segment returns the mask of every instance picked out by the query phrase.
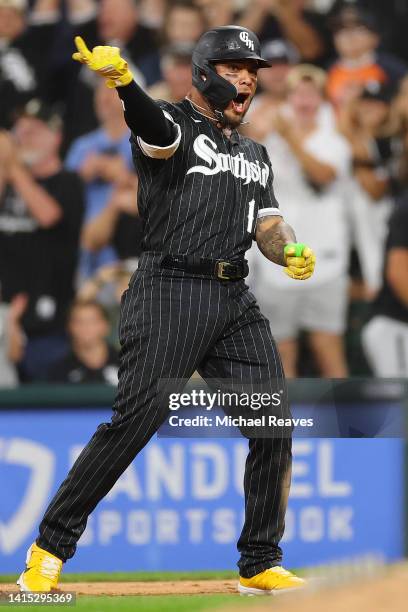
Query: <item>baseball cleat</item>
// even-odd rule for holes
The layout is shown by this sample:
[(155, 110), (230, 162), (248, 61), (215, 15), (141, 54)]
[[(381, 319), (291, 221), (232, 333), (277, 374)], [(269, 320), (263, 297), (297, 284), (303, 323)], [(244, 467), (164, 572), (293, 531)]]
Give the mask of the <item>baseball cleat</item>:
[(42, 549), (34, 542), (27, 551), (26, 564), (26, 568), (17, 581), (21, 591), (30, 592), (49, 592), (57, 588), (59, 578), (62, 567), (62, 561), (50, 553)]
[(306, 586), (306, 581), (296, 576), (292, 573), (280, 566), (269, 568), (250, 578), (239, 577), (238, 590), (241, 594), (250, 595), (274, 595)]

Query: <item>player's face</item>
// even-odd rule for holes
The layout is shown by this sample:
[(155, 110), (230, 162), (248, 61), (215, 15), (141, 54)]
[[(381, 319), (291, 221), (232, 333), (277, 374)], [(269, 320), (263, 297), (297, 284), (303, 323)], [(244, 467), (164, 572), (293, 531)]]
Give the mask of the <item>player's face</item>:
[(224, 111), (224, 115), (228, 122), (233, 127), (237, 126), (242, 122), (243, 118), (248, 110), (256, 91), (258, 66), (256, 61), (250, 60), (241, 60), (229, 63), (217, 63), (215, 66), (217, 73), (235, 86), (238, 91), (238, 96), (232, 100)]

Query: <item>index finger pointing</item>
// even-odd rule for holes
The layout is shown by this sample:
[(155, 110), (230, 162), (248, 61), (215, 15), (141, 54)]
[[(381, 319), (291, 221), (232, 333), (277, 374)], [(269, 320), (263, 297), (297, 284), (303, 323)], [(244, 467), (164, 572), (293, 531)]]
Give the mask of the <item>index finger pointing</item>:
[(85, 42), (82, 38), (81, 36), (76, 36), (74, 40), (76, 46), (78, 50), (85, 59), (91, 59), (92, 55), (92, 53), (88, 48)]

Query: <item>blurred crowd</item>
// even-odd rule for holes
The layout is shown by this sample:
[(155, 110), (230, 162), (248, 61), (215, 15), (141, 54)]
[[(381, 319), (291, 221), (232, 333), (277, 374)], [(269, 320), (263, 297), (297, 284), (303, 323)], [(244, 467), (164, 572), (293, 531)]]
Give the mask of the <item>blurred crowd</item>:
[(81, 35), (90, 48), (101, 43), (119, 45), (136, 79), (153, 97), (175, 102), (183, 99), (191, 87), (191, 56), (195, 42), (208, 27), (239, 23), (255, 31), (261, 39), (263, 56), (272, 66), (259, 71), (259, 88), (241, 132), (265, 145), (273, 163), (275, 191), (285, 219), (296, 228), (299, 240), (312, 246), (318, 256), (315, 276), (306, 283), (294, 283), (253, 248), (249, 253), (251, 269), (249, 280), (278, 342), (287, 376), (408, 376), (408, 38), (405, 32), (408, 7), (398, 0), (61, 0), (0, 0), (0, 387), (40, 381), (116, 383), (118, 367), (117, 323), (120, 300), (142, 250), (142, 229), (137, 207), (138, 179), (132, 161), (127, 128), (119, 98), (90, 71), (72, 60), (74, 35)]

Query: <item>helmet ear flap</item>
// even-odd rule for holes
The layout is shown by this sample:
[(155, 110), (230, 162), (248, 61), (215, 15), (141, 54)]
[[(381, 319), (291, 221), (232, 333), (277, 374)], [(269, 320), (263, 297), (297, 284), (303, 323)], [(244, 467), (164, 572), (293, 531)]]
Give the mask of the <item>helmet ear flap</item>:
[(236, 87), (218, 74), (214, 68), (208, 61), (204, 61), (202, 66), (193, 63), (192, 72), (192, 81), (194, 86), (213, 104), (216, 109), (224, 110), (233, 99), (237, 96), (238, 92)]

